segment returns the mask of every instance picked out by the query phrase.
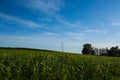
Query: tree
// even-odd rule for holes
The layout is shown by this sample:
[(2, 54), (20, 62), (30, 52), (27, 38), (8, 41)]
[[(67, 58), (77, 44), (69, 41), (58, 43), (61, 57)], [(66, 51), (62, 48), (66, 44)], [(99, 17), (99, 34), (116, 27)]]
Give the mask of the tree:
[(108, 56), (120, 56), (120, 48), (119, 50), (118, 46), (114, 47), (110, 47), (112, 48), (108, 51)]
[(92, 48), (94, 52), (95, 55), (99, 55), (99, 48), (93, 47), (95, 48)]
[(93, 54), (91, 55), (95, 54), (93, 52), (93, 48), (92, 50), (91, 44), (87, 43), (88, 44), (84, 44), (83, 47), (82, 53), (85, 54)]
[(100, 48), (99, 50), (99, 54), (102, 56), (106, 56), (108, 53), (108, 48)]

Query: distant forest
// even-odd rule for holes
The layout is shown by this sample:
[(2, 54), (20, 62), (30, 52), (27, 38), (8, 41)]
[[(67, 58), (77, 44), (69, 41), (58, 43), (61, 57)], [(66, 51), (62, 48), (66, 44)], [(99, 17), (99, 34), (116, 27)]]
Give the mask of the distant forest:
[[(103, 56), (107, 56), (120, 57), (120, 50), (118, 46), (112, 47), (109, 49), (107, 47), (105, 48), (100, 48), (92, 47), (92, 44), (87, 43), (83, 45), (82, 54), (89, 55), (96, 55)], [(0, 49), (16, 49), (29, 50), (42, 51), (55, 52), (61, 52), (59, 51), (48, 50), (40, 49), (26, 48), (19, 48), (15, 47), (17, 48), (7, 47), (0, 47)]]
[(92, 47), (92, 44), (87, 43), (83, 45), (82, 54), (96, 55), (107, 56), (109, 56), (120, 57), (120, 50), (118, 46), (112, 47), (109, 49), (107, 47), (105, 48), (98, 48)]

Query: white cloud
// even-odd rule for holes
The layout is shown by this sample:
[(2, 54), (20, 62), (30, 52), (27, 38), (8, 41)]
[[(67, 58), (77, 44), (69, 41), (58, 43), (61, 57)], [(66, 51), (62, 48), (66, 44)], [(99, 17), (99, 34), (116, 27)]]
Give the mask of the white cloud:
[(100, 42), (94, 42), (90, 43), (93, 44), (93, 47), (102, 48), (107, 48), (105, 47), (111, 48), (113, 46), (118, 46), (119, 43), (110, 41), (103, 41), (105, 42), (102, 41)]
[[(64, 24), (64, 26), (71, 27), (76, 27), (80, 26), (80, 23), (79, 22), (75, 23), (77, 22), (73, 23), (69, 22), (71, 21), (66, 20), (66, 18), (65, 18), (61, 15), (60, 15), (56, 12), (62, 11), (60, 10), (64, 7), (65, 1), (66, 0), (26, 0), (28, 1), (24, 0), (23, 0), (21, 4), (27, 8), (33, 10), (31, 11), (35, 11), (39, 13), (41, 12), (45, 13), (53, 18), (55, 18), (56, 21), (60, 23), (61, 23), (62, 27)], [(45, 21), (50, 22), (51, 20), (52, 19), (44, 18), (40, 18), (41, 21)]]
[(42, 33), (43, 35), (52, 36), (59, 36), (59, 34), (57, 33), (49, 32), (46, 32)]
[(31, 9), (32, 10), (41, 11), (47, 14), (53, 14), (61, 10), (61, 8), (63, 5), (64, 1), (62, 0), (28, 0), (26, 1), (22, 1), (24, 2), (24, 6), (27, 8)]
[(70, 33), (66, 33), (66, 35), (74, 38), (77, 39), (81, 40), (85, 38), (85, 34), (83, 33), (77, 32), (79, 33), (73, 32), (68, 32)]
[(77, 35), (82, 36), (85, 34), (80, 33), (76, 33), (70, 32), (72, 33), (67, 33), (67, 35), (73, 36)]
[(112, 26), (120, 26), (120, 22), (116, 21), (118, 22), (112, 22)]
[(30, 47), (35, 48), (46, 49), (61, 51), (61, 42), (64, 42), (64, 51), (69, 52), (76, 52), (80, 53), (81, 44), (82, 44), (79, 40), (73, 39), (75, 40), (71, 39), (71, 36), (67, 36), (65, 37), (57, 35), (55, 34), (57, 33), (48, 32), (50, 33), (45, 32), (37, 35), (22, 36), (16, 35), (18, 36), (13, 35), (15, 36), (11, 35), (1, 35), (0, 33), (0, 42), (1, 46), (7, 46), (12, 47), (10, 46), (17, 47)]
[(57, 15), (55, 17), (57, 21), (61, 23), (66, 26), (73, 27), (74, 25), (67, 21), (64, 17)]
[(10, 21), (14, 21), (21, 24), (26, 25), (30, 27), (40, 27), (42, 26), (37, 23), (33, 21), (19, 18), (14, 16), (9, 15), (2, 13), (0, 13), (0, 17)]
[(111, 24), (109, 25), (116, 26), (120, 26), (120, 20), (118, 16), (117, 18), (113, 18), (111, 21)]
[(63, 25), (67, 27), (75, 28), (79, 28), (81, 25), (81, 23), (79, 21), (75, 22), (74, 23), (67, 20), (62, 16), (58, 15), (55, 15), (55, 17), (56, 21), (57, 21)]
[(39, 18), (39, 20), (47, 22), (51, 22), (52, 20), (48, 18)]
[(86, 29), (88, 30), (84, 30), (84, 32), (90, 32), (101, 33), (106, 34), (107, 31), (105, 30), (98, 30), (90, 29)]
[[(28, 1), (23, 1), (23, 4), (21, 5), (23, 5), (27, 8), (32, 10), (33, 12), (34, 10), (38, 12), (38, 13), (43, 12), (52, 17), (53, 18), (55, 18), (57, 22), (62, 23), (60, 24), (68, 27), (77, 27), (81, 24), (77, 23), (72, 23), (67, 20), (66, 21), (66, 17), (65, 19), (62, 15), (60, 15), (56, 12), (59, 12), (63, 7), (65, 3), (65, 0), (26, 0)], [(52, 20), (45, 18), (40, 18), (40, 20), (49, 22)]]

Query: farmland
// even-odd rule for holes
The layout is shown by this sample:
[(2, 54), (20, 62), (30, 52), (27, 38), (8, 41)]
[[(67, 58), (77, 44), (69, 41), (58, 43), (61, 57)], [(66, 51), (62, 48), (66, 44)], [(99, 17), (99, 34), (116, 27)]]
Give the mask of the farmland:
[(57, 52), (53, 51), (39, 50), (35, 50), (17, 49), (13, 49), (1, 48), (0, 51), (0, 80), (120, 80), (120, 59), (119, 57), (115, 57), (97, 56), (86, 55), (67, 53)]

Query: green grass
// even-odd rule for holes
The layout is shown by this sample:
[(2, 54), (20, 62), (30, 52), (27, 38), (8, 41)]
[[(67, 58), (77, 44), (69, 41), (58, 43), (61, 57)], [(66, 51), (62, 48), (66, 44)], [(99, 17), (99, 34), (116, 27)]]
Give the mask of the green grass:
[(0, 80), (120, 80), (120, 58), (118, 57), (112, 57), (98, 56), (82, 55), (78, 54), (74, 54), (58, 52), (41, 50), (42, 51), (37, 50), (33, 50), (17, 49), (0, 49)]

